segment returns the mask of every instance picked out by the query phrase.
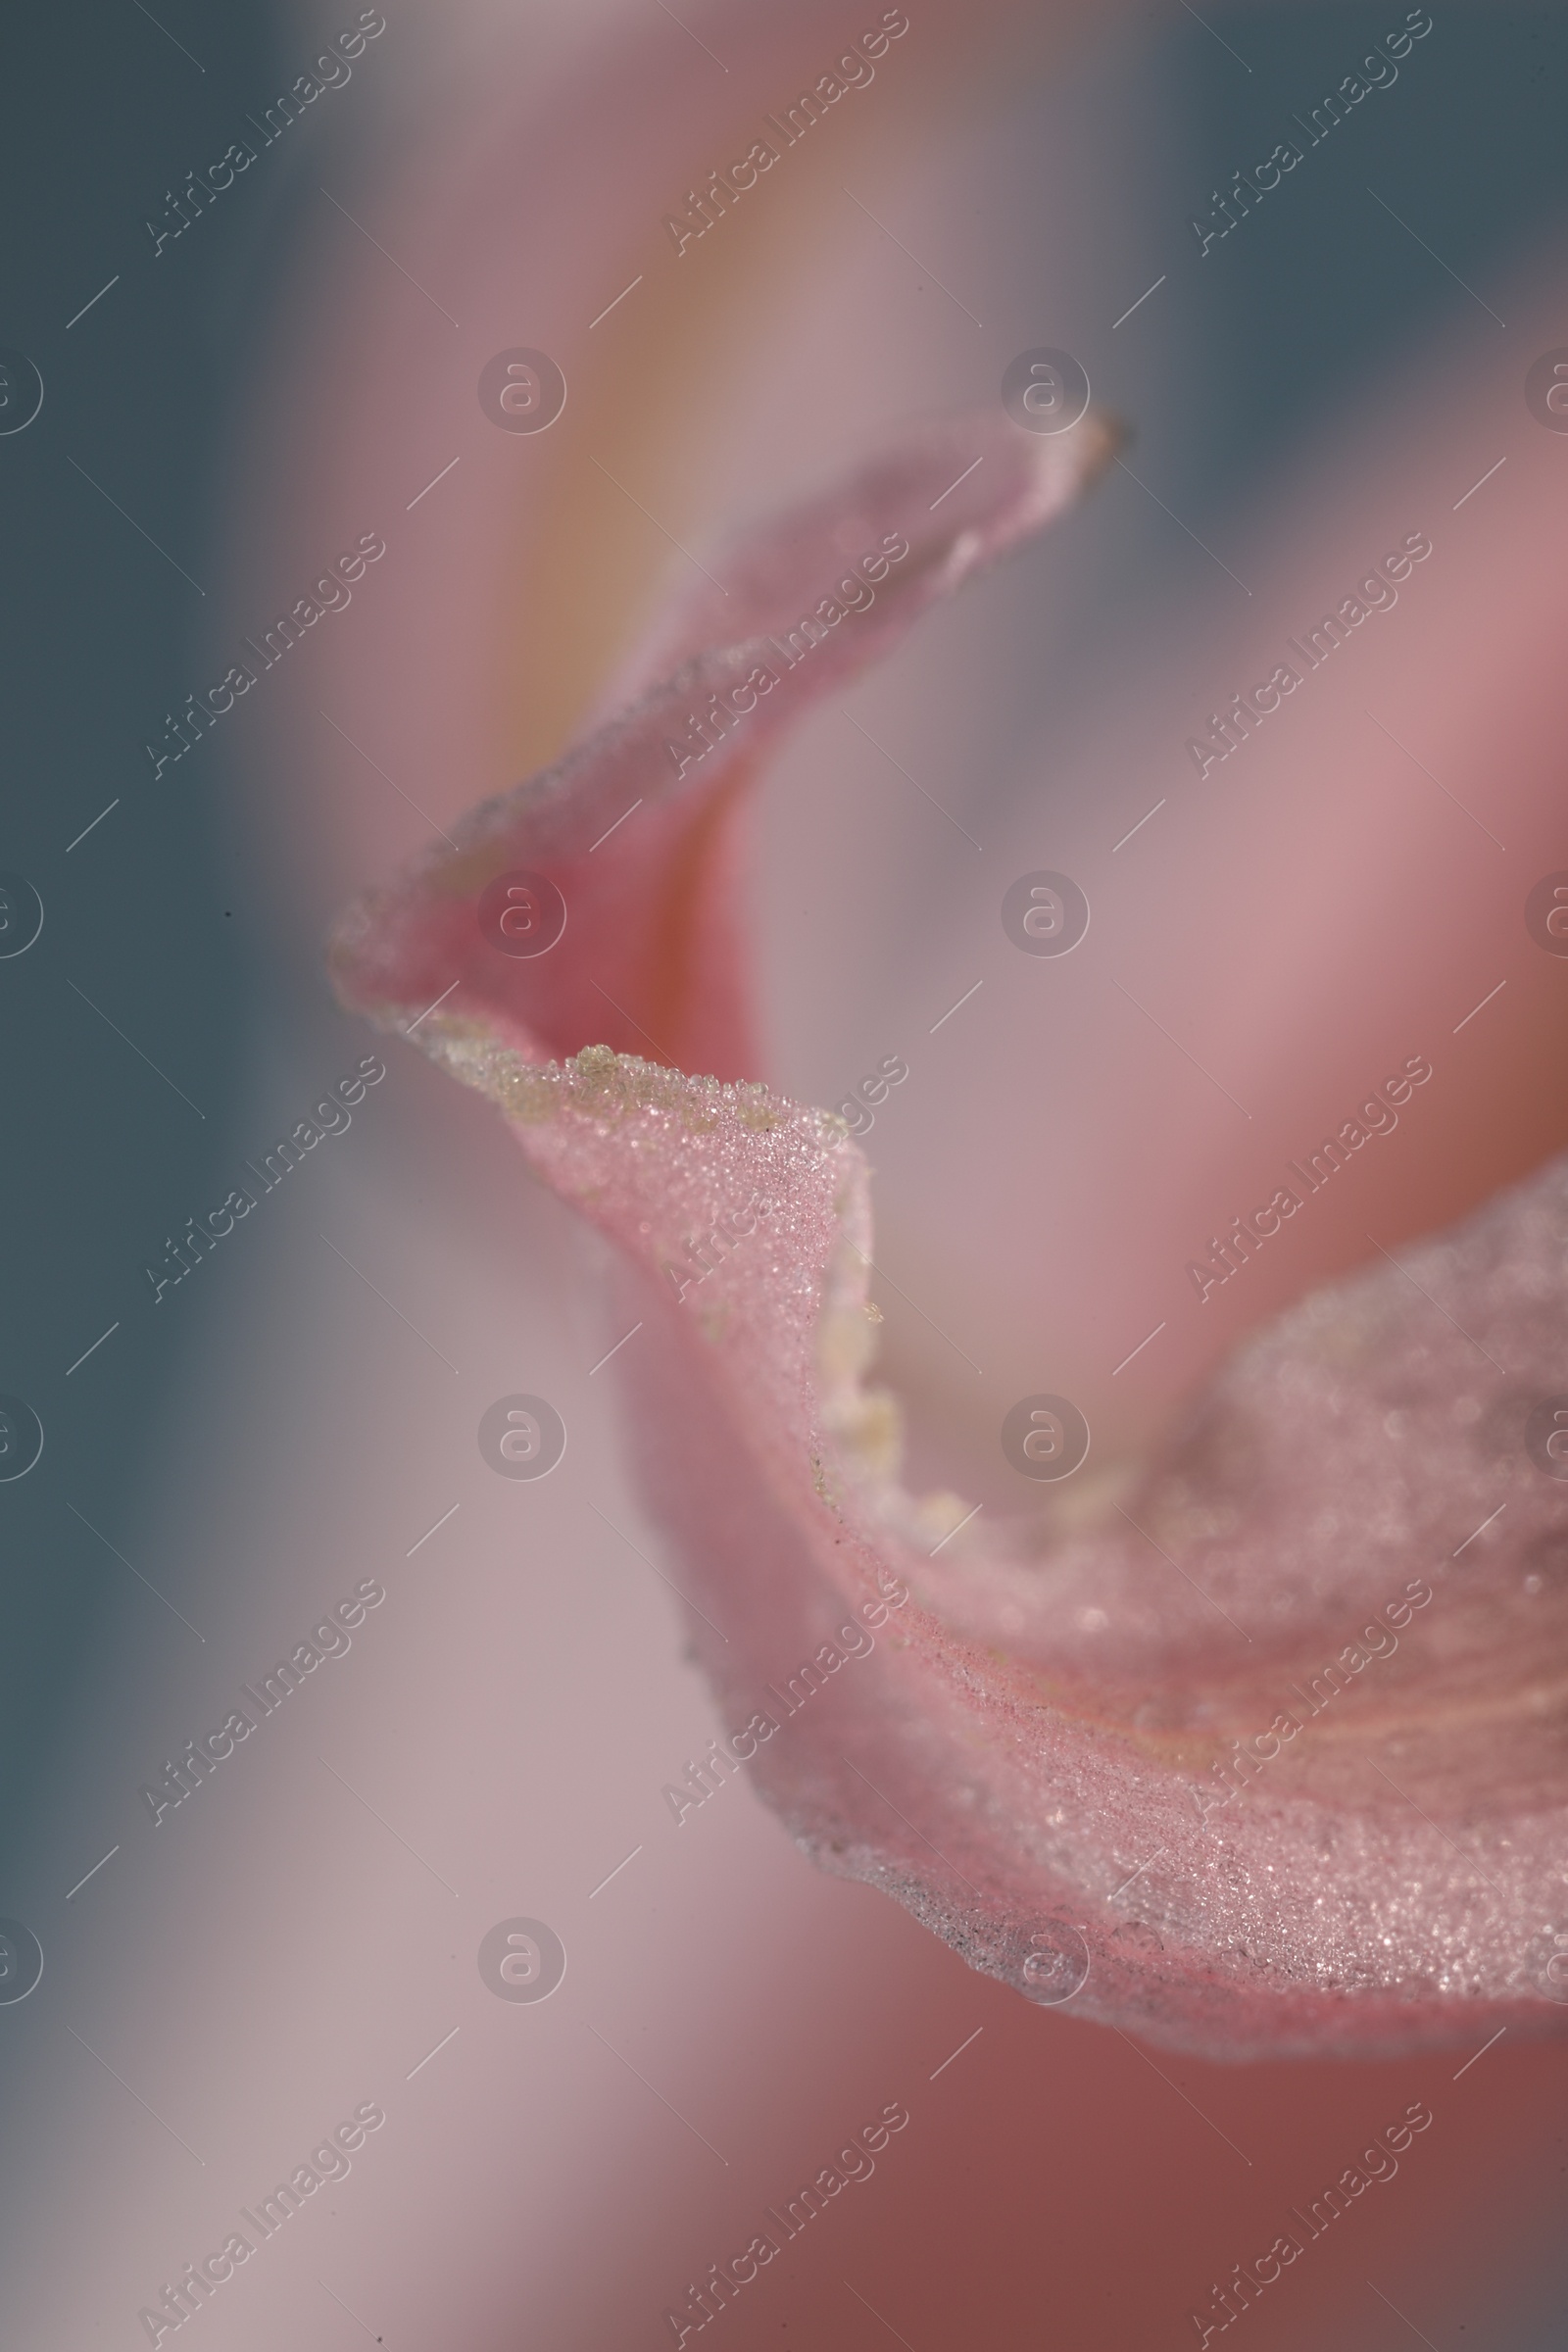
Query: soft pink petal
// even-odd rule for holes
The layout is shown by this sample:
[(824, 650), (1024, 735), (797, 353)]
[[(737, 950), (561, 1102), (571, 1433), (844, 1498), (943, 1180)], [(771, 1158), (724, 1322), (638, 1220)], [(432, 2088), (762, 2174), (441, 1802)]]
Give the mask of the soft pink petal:
[[(731, 1074), (748, 1064), (714, 822), (755, 753), (811, 701), (895, 639), (931, 597), (1055, 510), (1103, 452), (1097, 434), (1040, 447), (1002, 424), (961, 421), (916, 436), (842, 494), (716, 561), (737, 638), (698, 645), (725, 605), (700, 597), (632, 670), (643, 696), (550, 773), (468, 819), (458, 848), (354, 910), (336, 944), (339, 987), (498, 1102), (535, 1169), (616, 1244), (639, 1344), (623, 1357), (644, 1478), (703, 1616), (693, 1623), (734, 1730), (770, 1716), (754, 1769), (799, 1835), (827, 1865), (882, 1884), (979, 1966), (1032, 1992), (1218, 2054), (1388, 2049), (1568, 2018), (1549, 1968), (1564, 1906), (1561, 1649), (1568, 1500), (1523, 1450), (1524, 1415), (1560, 1375), (1559, 1274), (1568, 1238), (1568, 1177), (1559, 1165), (1415, 1258), (1305, 1302), (1236, 1360), (1138, 1486), (1083, 1483), (1073, 1513), (990, 1529), (951, 1495), (915, 1500), (898, 1485), (896, 1409), (866, 1388), (871, 1236), (865, 1164), (831, 1114), (613, 1051), (646, 1023), (666, 1054)], [(816, 532), (824, 594), (842, 559), (882, 522), (912, 541), (900, 591), (841, 624), (678, 782), (662, 746), (698, 696), (747, 673), (807, 595)], [(513, 963), (478, 937), (474, 902), (492, 875), (515, 865), (546, 869), (568, 902), (567, 932), (547, 956)], [(1278, 1747), (1224, 1803), (1212, 1802), (1217, 1763), (1272, 1727)], [(935, 537), (931, 502), (976, 449), (987, 460)], [(792, 1706), (784, 1692), (813, 1657), (823, 1686)], [(1301, 1697), (1334, 1660), (1345, 1688)]]
[[(478, 1016), (538, 1058), (599, 1041), (728, 1077), (757, 1069), (734, 924), (727, 823), (735, 788), (766, 748), (812, 706), (888, 653), (931, 603), (1057, 514), (1109, 458), (1111, 431), (1094, 416), (1060, 437), (1032, 437), (994, 413), (938, 421), (908, 432), (829, 494), (744, 537), (713, 561), (719, 585), (677, 611), (628, 675), (634, 699), (550, 770), (468, 816), (450, 850), (432, 853), (409, 883), (368, 896), (341, 926), (334, 961), (347, 1000), (411, 1020), (444, 995), (443, 1019)], [(493, 877), (513, 869), (545, 871), (570, 910), (561, 943), (534, 959), (509, 959), (480, 935), (473, 903)], [(753, 705), (706, 754), (694, 752), (690, 723), (738, 693)], [(831, 600), (857, 564), (860, 575), (845, 596), (861, 599), (806, 650), (800, 623)], [(776, 681), (761, 690), (745, 686), (755, 671)]]

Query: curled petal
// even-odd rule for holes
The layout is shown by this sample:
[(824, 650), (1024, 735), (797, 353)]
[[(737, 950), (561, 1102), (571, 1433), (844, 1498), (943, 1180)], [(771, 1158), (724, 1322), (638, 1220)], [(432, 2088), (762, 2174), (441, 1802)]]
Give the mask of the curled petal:
[[(964, 416), (909, 432), (832, 492), (745, 536), (715, 559), (715, 580), (670, 613), (628, 667), (622, 705), (550, 770), (469, 814), (455, 839), (395, 889), (368, 894), (343, 920), (334, 948), (334, 970), (346, 1002), (409, 1021), (448, 991), (443, 1018), (479, 1017), (536, 1060), (597, 1041), (726, 1077), (756, 1069), (741, 958), (733, 928), (732, 816), (737, 791), (762, 753), (823, 697), (889, 653), (931, 603), (1052, 519), (1109, 460), (1113, 430), (1093, 413), (1067, 434), (1036, 438), (998, 416)], [(500, 953), (474, 913), (487, 883), (512, 870), (543, 873), (567, 909), (560, 944), (535, 957)]]
[[(917, 1499), (900, 1485), (897, 1406), (865, 1382), (874, 1343), (867, 1168), (840, 1120), (750, 1083), (738, 959), (724, 914), (724, 830), (739, 780), (779, 727), (895, 640), (930, 599), (1056, 511), (1106, 452), (1103, 426), (1041, 445), (995, 421), (956, 420), (908, 439), (842, 491), (714, 559), (722, 584), (669, 614), (623, 683), (633, 700), (549, 773), (469, 818), (452, 852), (350, 912), (333, 951), (340, 990), (496, 1102), (536, 1171), (611, 1239), (641, 1340), (623, 1359), (643, 1483), (702, 1611), (694, 1624), (732, 1740), (793, 1830), (824, 1865), (884, 1886), (980, 1967), (1031, 1995), (1219, 2056), (1393, 2049), (1568, 2020), (1563, 1734), (1568, 1496), (1550, 1449), (1568, 1221), (1568, 1170), (1560, 1162), (1436, 1244), (1307, 1300), (1244, 1348), (1142, 1473), (1085, 1475), (1072, 1512), (990, 1525), (948, 1494)], [(567, 928), (542, 955), (510, 956), (487, 927), (485, 893), (513, 869), (544, 876), (564, 902)], [(773, 681), (684, 764), (667, 754), (677, 724), (767, 668)], [(905, 542), (861, 611), (823, 612), (851, 558)], [(787, 660), (780, 643), (813, 610), (820, 636)], [(938, 497), (978, 449), (985, 462), (946, 500)]]

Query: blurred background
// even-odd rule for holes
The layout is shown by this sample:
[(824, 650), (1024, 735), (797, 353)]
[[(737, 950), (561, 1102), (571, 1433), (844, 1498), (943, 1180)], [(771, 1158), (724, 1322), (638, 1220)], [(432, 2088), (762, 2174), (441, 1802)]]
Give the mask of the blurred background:
[[(219, 11), (170, 0), (36, 14), (5, 34), (6, 788), (0, 853), (18, 929), (41, 932), (0, 963), (7, 1152), (0, 1390), (32, 1414), (44, 1451), (25, 1477), (0, 1485), (0, 1921), (44, 1972), (26, 1999), (0, 2006), (5, 2342), (29, 2347), (171, 2341), (184, 2268), (215, 2252), (358, 2106), (387, 2122), (210, 2296), (186, 2300), (212, 2346), (651, 2345), (677, 2340), (666, 2316), (889, 2101), (910, 2122), (855, 2186), (715, 2321), (733, 2344), (1117, 2347), (1199, 2340), (1189, 2314), (1411, 2099), (1437, 2125), (1346, 2225), (1245, 2320), (1257, 2346), (1464, 2344), (1527, 2351), (1561, 2339), (1564, 2063), (1550, 2045), (1459, 2060), (1221, 2069), (1025, 2007), (866, 1889), (819, 1878), (743, 1784), (676, 1827), (660, 1793), (715, 1734), (672, 1573), (626, 1487), (591, 1251), (487, 1115), (416, 1059), (335, 1010), (321, 957), (325, 927), (347, 893), (542, 761), (591, 708), (681, 555), (928, 407), (991, 399), (1005, 361), (1032, 344), (1070, 348), (1136, 436), (1094, 503), (939, 623), (855, 704), (813, 723), (768, 781), (755, 826), (754, 923), (773, 1064), (763, 1074), (808, 1100), (834, 1102), (883, 1054), (908, 1053), (913, 1081), (874, 1141), (893, 1265), (965, 1338), (1017, 1284), (1060, 1298), (1076, 1388), (1101, 1382), (1113, 1444), (1155, 1426), (1216, 1351), (1360, 1244), (1320, 1246), (1111, 1400), (1117, 1314), (1094, 1322), (1125, 1273), (1128, 1346), (1139, 1323), (1137, 1248), (1106, 1245), (1081, 1302), (1066, 1258), (1082, 1257), (1101, 1138), (1128, 1186), (1124, 1233), (1145, 1174), (1102, 1036), (1080, 1066), (1064, 1049), (1037, 1171), (1016, 1058), (959, 1073), (920, 1045), (973, 964), (963, 925), (978, 894), (1091, 830), (1108, 878), (1111, 843), (1166, 794), (1192, 796), (1181, 741), (1245, 677), (1273, 625), (1245, 612), (1284, 571), (1302, 625), (1365, 567), (1388, 533), (1439, 516), (1476, 544), (1440, 593), (1461, 646), (1529, 593), (1531, 627), (1554, 622), (1533, 531), (1556, 534), (1562, 445), (1530, 417), (1530, 363), (1567, 341), (1558, 255), (1568, 199), (1568, 26), (1548, 9), (1446, 6), (1383, 90), (1207, 254), (1189, 225), (1404, 13), (1359, 6), (911, 12), (872, 83), (708, 240), (676, 257), (660, 226), (862, 20), (816, 4), (767, 11), (657, 1)], [(1545, 1042), (1564, 1019), (1519, 973), (1520, 1028), (1480, 1048), (1420, 1166), (1391, 1171), (1384, 1233), (1413, 1233), (1453, 1214), (1565, 1139)], [(956, 1088), (1049, 1238), (1041, 1272), (973, 1264), (973, 1240), (924, 1223)], [(384, 1594), (334, 1656), (158, 1824), (141, 1792), (362, 1586)], [(175, 760), (185, 703), (365, 534), (386, 550), (282, 663)], [(387, 1071), (330, 1135), (179, 1283), (154, 1298), (187, 1221), (250, 1181), (244, 1170), (379, 1050)], [(887, 1335), (922, 1474), (984, 1484), (989, 1407), (953, 1401), (932, 1341), (911, 1323)], [(552, 352), (569, 386), (562, 427), (528, 440), (493, 432), (474, 393), (484, 362), (508, 346)], [(488, 1473), (473, 1432), (510, 1392), (548, 1396), (571, 1431), (560, 1471), (534, 1486)], [(538, 2006), (496, 1999), (476, 1963), (498, 1923), (538, 1919), (568, 1954), (560, 1993)], [(1271, 1097), (1259, 1165), (1333, 1108), (1348, 1011), (1322, 1052), (1322, 1100)], [(1174, 1110), (1196, 1197), (1231, 1213), (1251, 1179)], [(268, 133), (278, 96), (356, 24), (346, 75)], [(1322, 969), (1367, 917), (1353, 893), (1314, 917)], [(950, 829), (902, 780), (1003, 852), (982, 888)], [(1331, 810), (1358, 785), (1331, 733), (1313, 750)], [(1396, 469), (1451, 433), (1441, 504)], [(1310, 961), (1262, 990), (1311, 1033)], [(1452, 501), (1504, 451), (1495, 523)], [(1470, 742), (1506, 733), (1479, 651)], [(216, 167), (234, 141), (255, 159), (226, 185)]]

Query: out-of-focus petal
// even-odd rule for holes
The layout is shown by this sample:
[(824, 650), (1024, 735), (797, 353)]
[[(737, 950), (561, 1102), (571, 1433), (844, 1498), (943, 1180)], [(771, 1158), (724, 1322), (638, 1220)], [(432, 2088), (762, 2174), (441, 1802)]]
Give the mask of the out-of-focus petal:
[[(765, 747), (820, 700), (888, 653), (935, 599), (1050, 520), (1109, 459), (1112, 428), (1093, 415), (1061, 436), (1028, 436), (996, 413), (937, 421), (906, 433), (830, 492), (737, 539), (700, 598), (676, 606), (627, 670), (627, 704), (545, 773), (480, 808), (402, 885), (366, 896), (341, 925), (333, 961), (347, 999), (408, 1022), (439, 999), (444, 1026), (477, 1015), (537, 1059), (600, 1042), (727, 1078), (756, 1071), (728, 861), (728, 820), (736, 790)], [(514, 869), (544, 871), (567, 908), (561, 942), (534, 957), (500, 953), (474, 916), (477, 897), (494, 878)]]

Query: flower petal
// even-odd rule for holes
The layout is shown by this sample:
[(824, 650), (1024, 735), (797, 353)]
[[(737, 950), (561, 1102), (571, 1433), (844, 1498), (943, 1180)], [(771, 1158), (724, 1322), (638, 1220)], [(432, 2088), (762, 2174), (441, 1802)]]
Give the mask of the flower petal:
[[(345, 916), (334, 945), (333, 969), (347, 1003), (412, 1021), (446, 992), (442, 1018), (481, 1017), (536, 1059), (600, 1041), (725, 1076), (756, 1069), (734, 924), (729, 835), (736, 789), (761, 753), (816, 702), (892, 650), (928, 605), (1058, 514), (1110, 458), (1113, 430), (1093, 413), (1067, 434), (1036, 438), (990, 412), (913, 429), (833, 491), (746, 535), (720, 560), (727, 580), (676, 609), (626, 671), (628, 702), (553, 768), (469, 815), (449, 851), (434, 854), (401, 886), (369, 894)], [(543, 872), (564, 901), (567, 926), (558, 945), (534, 957), (501, 954), (477, 923), (474, 906), (487, 883), (512, 869)]]
[[(340, 990), (497, 1102), (535, 1169), (614, 1242), (641, 1343), (623, 1361), (645, 1488), (680, 1553), (735, 1753), (750, 1744), (764, 1790), (823, 1864), (882, 1885), (977, 1965), (1029, 1994), (1219, 2055), (1390, 2049), (1568, 2020), (1561, 1664), (1568, 1614), (1568, 1497), (1525, 1431), (1560, 1361), (1560, 1277), (1568, 1243), (1568, 1171), (1559, 1163), (1443, 1241), (1300, 1305), (1237, 1356), (1138, 1485), (1084, 1481), (1074, 1512), (985, 1529), (951, 1495), (917, 1500), (899, 1486), (897, 1407), (862, 1383), (873, 1346), (868, 1173), (841, 1121), (736, 1078), (751, 1059), (725, 906), (724, 822), (756, 754), (814, 698), (892, 643), (931, 598), (1057, 509), (1104, 452), (1103, 428), (1040, 446), (999, 423), (961, 421), (917, 435), (831, 499), (719, 558), (728, 597), (699, 595), (630, 665), (637, 701), (545, 775), (467, 820), (457, 848), (350, 912), (333, 951)], [(487, 886), (514, 867), (545, 873), (565, 901), (567, 929), (546, 955), (499, 953), (475, 911)], [(777, 644), (854, 554), (900, 536), (909, 543), (868, 606), (786, 661)], [(676, 728), (763, 667), (775, 678), (699, 759), (668, 758)], [(645, 1038), (718, 1074), (692, 1078), (621, 1049)], [(938, 495), (977, 448), (985, 461), (937, 532)]]

